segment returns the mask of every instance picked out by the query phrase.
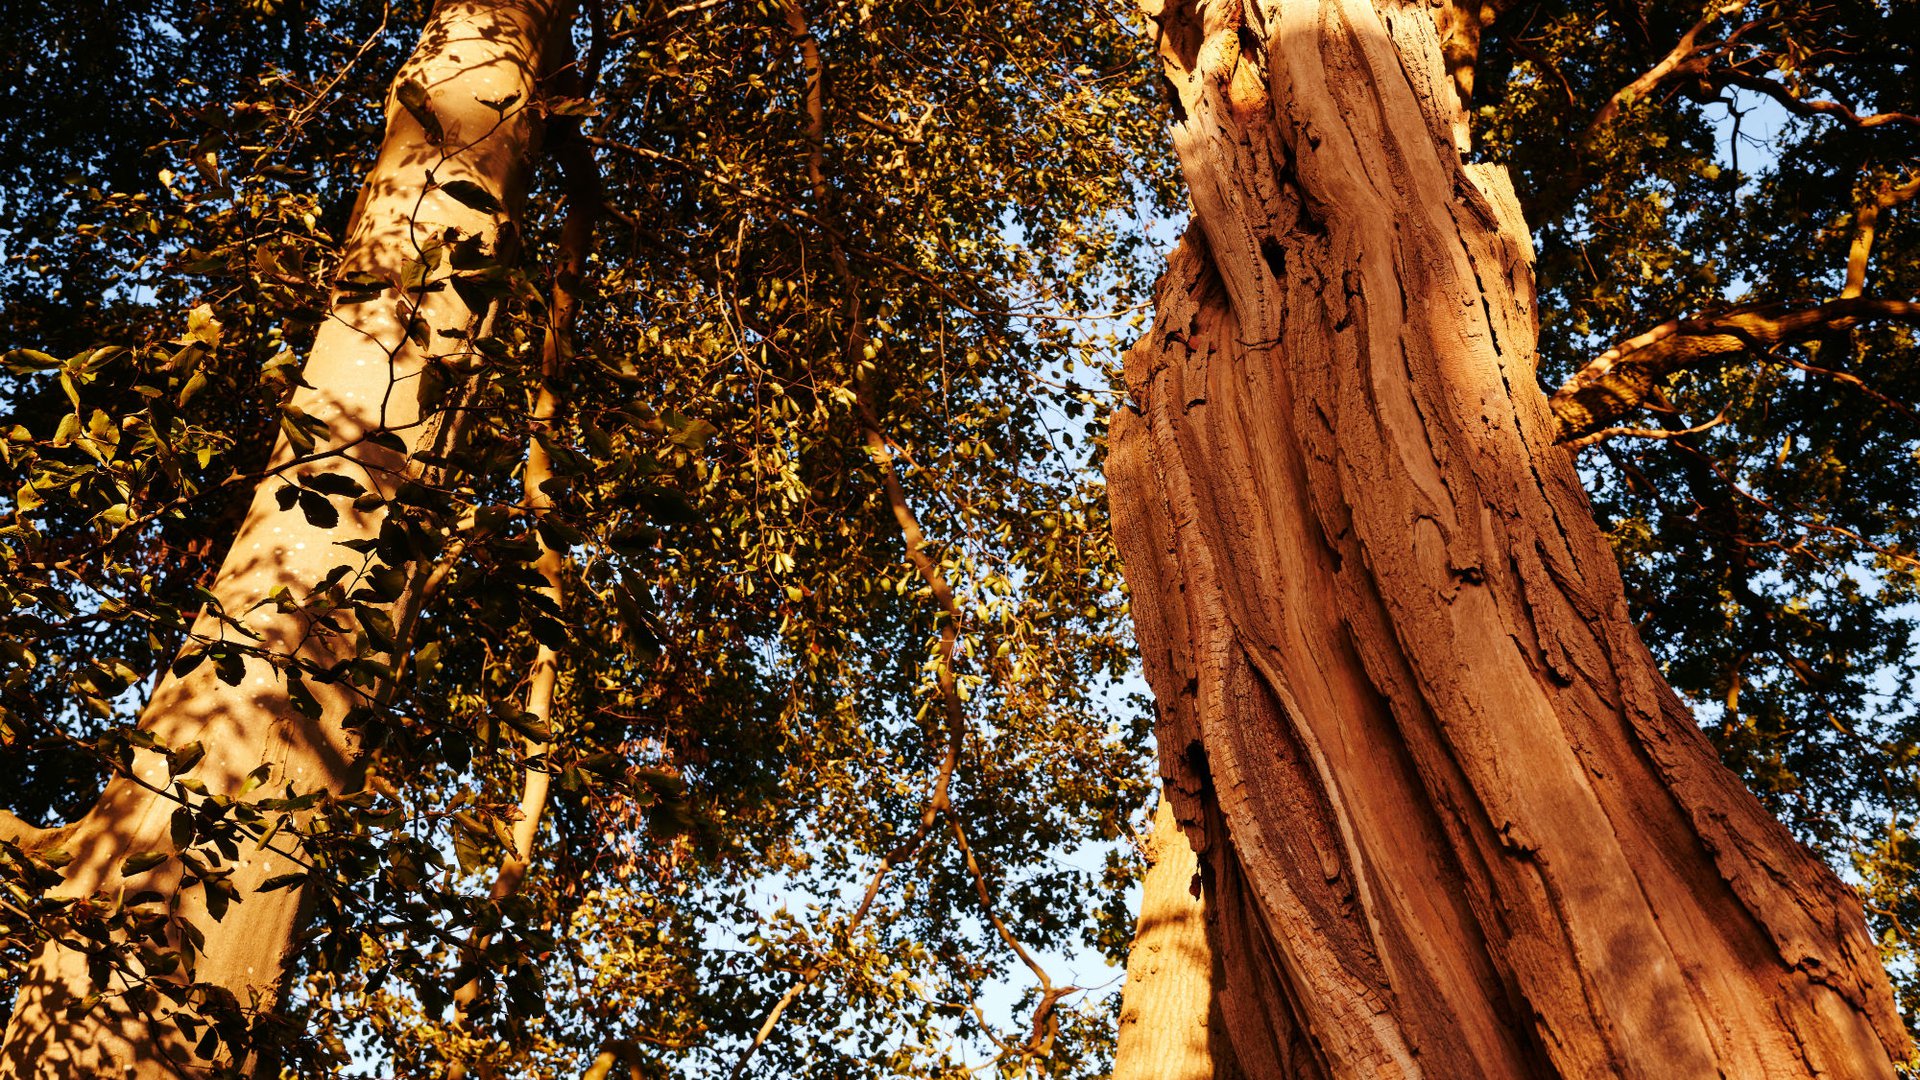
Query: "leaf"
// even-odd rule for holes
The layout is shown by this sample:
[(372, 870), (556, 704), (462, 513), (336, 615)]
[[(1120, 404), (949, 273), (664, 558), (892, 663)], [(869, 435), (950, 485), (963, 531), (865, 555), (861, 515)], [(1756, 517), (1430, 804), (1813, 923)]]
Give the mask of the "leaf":
[(223, 327), (221, 321), (216, 318), (210, 305), (203, 303), (192, 309), (188, 317), (188, 334), (190, 338), (200, 341), (211, 347), (217, 347), (221, 339)]
[(530, 618), (531, 632), (539, 643), (557, 652), (565, 649), (571, 641), (571, 635), (565, 624), (558, 620), (544, 615), (535, 615)]
[(297, 677), (290, 677), (288, 681), (288, 700), (296, 712), (310, 720), (318, 720), (322, 713), (322, 707), (302, 680)]
[[(204, 901), (208, 912), (216, 922), (223, 921), (233, 896), (231, 889), (224, 881), (207, 880), (203, 883), (205, 887)], [(215, 1029), (209, 1027), (208, 1036), (214, 1035)], [(211, 1055), (203, 1051), (203, 1057)]]
[(402, 568), (383, 566), (368, 573), (366, 580), (371, 590), (378, 599), (387, 602), (397, 601), (404, 591), (407, 581), (407, 574)]
[(687, 421), (669, 437), (669, 442), (692, 452), (700, 452), (718, 431), (714, 425), (703, 419), (693, 419)]
[(182, 806), (173, 812), (170, 819), (170, 837), (176, 850), (184, 850), (192, 845), (195, 835), (195, 814)]
[(205, 746), (197, 740), (171, 751), (167, 754), (170, 778), (188, 772), (204, 758)]
[(503, 211), (503, 206), (496, 197), (480, 184), (470, 180), (456, 179), (439, 184), (439, 189), (460, 203), (479, 212), (496, 215)]
[(196, 371), (182, 388), (177, 398), (177, 405), (184, 406), (196, 396), (207, 386), (209, 381), (204, 372)]
[(120, 867), (120, 872), (123, 877), (129, 877), (144, 873), (165, 862), (172, 856), (168, 853), (157, 851), (135, 853), (124, 860)]
[(262, 882), (257, 891), (264, 893), (304, 885), (307, 879), (308, 875), (304, 873), (289, 873), (272, 876)]
[(291, 483), (276, 490), (275, 499), (279, 509), (284, 512), (291, 509), (298, 500), (300, 493), (299, 488)]
[(419, 407), (423, 412), (435, 409), (444, 401), (449, 383), (448, 368), (437, 361), (429, 360), (419, 374), (418, 389)]
[(396, 88), (395, 94), (398, 101), (422, 128), (431, 144), (440, 145), (444, 140), (444, 130), (429, 105), (428, 92), (423, 83), (410, 79)]
[(216, 673), (220, 680), (230, 686), (237, 686), (243, 681), (245, 673), (244, 656), (230, 651), (223, 651), (214, 657)]
[(371, 643), (381, 651), (390, 653), (397, 647), (397, 630), (390, 616), (384, 611), (375, 609), (366, 611), (361, 621)]
[(340, 276), (335, 283), (343, 302), (354, 302), (370, 298), (379, 294), (390, 286), (390, 282), (367, 271), (354, 271)]
[(305, 519), (316, 528), (331, 529), (339, 523), (340, 516), (338, 511), (325, 495), (315, 491), (303, 489), (298, 494), (299, 505)]
[(305, 486), (328, 495), (353, 497), (361, 494), (366, 490), (356, 479), (343, 473), (329, 472), (306, 477), (304, 481)]
[(38, 350), (22, 348), (8, 351), (0, 361), (13, 374), (24, 374), (34, 371), (55, 369), (61, 367), (61, 361), (49, 354)]
[(272, 769), (271, 763), (262, 763), (247, 774), (238, 792), (239, 796), (244, 796), (259, 788), (270, 776)]
[(553, 730), (532, 713), (506, 710), (501, 713), (501, 719), (530, 740), (543, 743), (550, 742), (553, 737)]
[(382, 430), (370, 434), (365, 437), (365, 441), (370, 445), (396, 453), (404, 455), (407, 451), (407, 445), (401, 435), (389, 430)]

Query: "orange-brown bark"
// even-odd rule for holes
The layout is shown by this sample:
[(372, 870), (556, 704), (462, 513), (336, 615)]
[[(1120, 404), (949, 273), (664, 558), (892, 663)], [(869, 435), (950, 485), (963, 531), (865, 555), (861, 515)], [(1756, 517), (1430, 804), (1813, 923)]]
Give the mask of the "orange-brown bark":
[(1161, 284), (1156, 325), (1126, 358), (1132, 406), (1116, 415), (1107, 469), (1147, 676), (1157, 696), (1167, 789), (1205, 868), (1208, 937), (1219, 968), (1215, 992), (1239, 1069), (1254, 1077), (1889, 1077), (1908, 1044), (1856, 898), (1723, 768), (1629, 621), (1617, 570), (1534, 378), (1536, 330), (1528, 237), (1502, 172), (1463, 165), (1454, 142), (1455, 103), (1428, 8), (1367, 0), (1308, 0), (1256, 7), (1229, 0), (1159, 10), (1166, 70), (1182, 99), (1174, 132), (1196, 218)]
[[(268, 601), (276, 588), (304, 601), (332, 568), (354, 560), (337, 542), (377, 536), (385, 512), (344, 509), (336, 528), (320, 528), (274, 498), (287, 480), (341, 470), (375, 492), (388, 494), (412, 474), (412, 451), (454, 435), (454, 414), (422, 412), (419, 376), (429, 351), (448, 352), (441, 330), (471, 331), (480, 317), (453, 288), (403, 288), (408, 263), (449, 229), (490, 244), (521, 197), (538, 127), (528, 103), (562, 0), (442, 0), (395, 84), (385, 138), (359, 198), (340, 275), (364, 274), (396, 284), (369, 297), (364, 289), (338, 294), (312, 349), (294, 405), (329, 428), (317, 451), (346, 449), (340, 455), (304, 460), (283, 437), (271, 464), (286, 467), (257, 493), (211, 590), (224, 610), (276, 653), (327, 668), (353, 656), (353, 634), (319, 633), (304, 612)], [(61, 842), (73, 856), (57, 893), (78, 898), (101, 893), (109, 904), (139, 890), (159, 891), (206, 940), (190, 977), (230, 1003), (249, 1017), (274, 1006), (298, 922), (300, 888), (257, 893), (262, 881), (295, 868), (283, 855), (245, 845), (228, 879), (241, 898), (223, 920), (209, 915), (202, 888), (182, 889), (178, 860), (123, 877), (121, 864), (132, 852), (169, 851), (168, 820), (183, 796), (196, 805), (201, 797), (170, 789), (163, 755), (144, 751)], [(265, 764), (272, 789), (343, 791), (357, 782), (358, 748), (341, 723), (351, 705), (382, 688), (309, 682), (321, 715), (311, 720), (292, 707), (282, 666), (251, 657), (239, 685), (229, 686), (209, 663), (162, 681), (142, 714), (141, 727), (174, 747), (201, 742), (206, 756), (189, 772), (214, 796), (239, 795), (251, 770)], [(44, 948), (22, 986), (0, 1052), (0, 1078), (143, 1078), (202, 1074), (207, 1067), (167, 1017), (172, 1003), (131, 1000), (121, 974), (96, 987), (84, 953), (55, 942)], [(507, 210), (488, 213), (424, 182), (429, 169), (440, 186), (460, 180), (486, 188)], [(420, 592), (417, 580), (390, 614), (397, 626), (408, 624)], [(201, 637), (235, 636), (210, 614), (194, 628)], [(246, 1050), (222, 1045), (215, 1058), (246, 1068)], [(398, 435), (406, 449), (363, 440), (384, 431)], [(427, 345), (408, 338), (415, 303)], [(106, 995), (87, 1009), (70, 1008), (97, 990)], [(397, 90), (408, 85), (424, 92), (407, 104)], [(428, 280), (446, 277), (443, 259)]]

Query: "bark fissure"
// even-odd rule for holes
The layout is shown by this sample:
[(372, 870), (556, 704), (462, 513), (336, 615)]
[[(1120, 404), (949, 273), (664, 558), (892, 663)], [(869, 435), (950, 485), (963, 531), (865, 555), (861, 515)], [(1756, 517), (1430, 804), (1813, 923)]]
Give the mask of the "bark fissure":
[[(1167, 793), (1205, 868), (1208, 939), (1222, 974), (1214, 990), (1241, 1068), (1256, 1076), (1887, 1076), (1906, 1043), (1853, 896), (1722, 768), (1629, 623), (1617, 572), (1532, 374), (1536, 341), (1528, 238), (1503, 173), (1461, 163), (1454, 126), (1459, 92), (1425, 6), (1322, 0), (1241, 17), (1239, 3), (1201, 3), (1159, 11), (1164, 41), (1199, 41), (1161, 55), (1186, 115), (1173, 131), (1196, 214), (1161, 286), (1157, 325), (1126, 360), (1134, 408), (1116, 415), (1107, 471), (1147, 677), (1158, 698)], [(1200, 743), (1209, 776), (1172, 750)]]

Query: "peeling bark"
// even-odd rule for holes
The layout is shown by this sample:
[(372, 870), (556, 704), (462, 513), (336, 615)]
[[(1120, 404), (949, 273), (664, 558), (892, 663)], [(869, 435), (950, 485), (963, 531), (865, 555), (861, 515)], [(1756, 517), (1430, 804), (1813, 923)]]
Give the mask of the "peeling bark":
[(1457, 104), (1428, 7), (1362, 0), (1309, 0), (1260, 6), (1202, 1), (1159, 10), (1163, 60), (1182, 107), (1174, 133), (1196, 218), (1161, 283), (1155, 327), (1126, 357), (1132, 405), (1114, 418), (1108, 481), (1145, 667), (1160, 708), (1159, 740), (1168, 794), (1205, 868), (1207, 935), (1219, 967), (1214, 993), (1240, 1070), (1253, 1077), (1889, 1077), (1908, 1044), (1856, 898), (1724, 769), (1630, 623), (1617, 570), (1534, 378), (1536, 327), (1528, 237), (1503, 171), (1463, 165), (1453, 139)]
[[(534, 79), (564, 0), (442, 0), (395, 82), (385, 138), (359, 198), (340, 270), (399, 283), (421, 246), (453, 229), (493, 246), (519, 205), (535, 140)], [(273, 450), (272, 466), (292, 466), (258, 491), (211, 590), (221, 607), (276, 653), (330, 667), (354, 656), (353, 634), (316, 633), (306, 616), (265, 601), (276, 587), (304, 599), (334, 566), (357, 561), (337, 542), (377, 536), (385, 513), (346, 510), (337, 527), (323, 530), (275, 501), (283, 480), (340, 470), (385, 495), (414, 474), (413, 452), (456, 437), (453, 411), (422, 413), (418, 377), (429, 350), (411, 342), (399, 292), (391, 288), (375, 296), (338, 294), (313, 346), (294, 405), (331, 428), (323, 449), (350, 446), (342, 455), (301, 462), (284, 437)], [(170, 851), (169, 818), (187, 792), (170, 791), (163, 755), (142, 751), (82, 820), (68, 827), (61, 844), (74, 856), (56, 893), (116, 904), (133, 891), (158, 891), (206, 941), (187, 977), (204, 987), (190, 1003), (205, 1014), (252, 1017), (274, 1007), (299, 923), (299, 888), (257, 893), (264, 879), (295, 869), (286, 858), (247, 846), (229, 867), (241, 899), (223, 921), (208, 914), (204, 888), (182, 889), (178, 860), (126, 877), (120, 867), (131, 852)], [(310, 720), (292, 707), (280, 665), (251, 658), (237, 687), (218, 680), (212, 663), (162, 681), (142, 714), (141, 727), (172, 746), (202, 742), (206, 756), (189, 773), (213, 796), (238, 796), (255, 766), (267, 765), (271, 787), (340, 792), (359, 785), (358, 749), (342, 722), (349, 708), (372, 690), (309, 683), (321, 716)], [(204, 1075), (216, 1066), (252, 1068), (223, 1047), (216, 1061), (203, 1061), (167, 1018), (172, 1002), (125, 996), (121, 977), (96, 987), (85, 953), (58, 943), (45, 947), (23, 982), (0, 1051), (0, 1078), (150, 1078)], [(413, 292), (433, 351), (448, 351), (434, 330), (469, 330), (484, 313), (470, 309), (455, 288)], [(437, 181), (478, 183), (507, 209), (485, 213), (423, 182), (429, 169)], [(421, 592), (418, 577), (390, 614), (397, 626), (408, 626)], [(203, 613), (195, 633), (219, 638), (223, 624)], [(360, 440), (384, 431), (399, 435), (406, 449)], [(97, 990), (107, 994), (89, 1007), (73, 1008)], [(425, 90), (407, 104), (406, 85)], [(429, 281), (447, 276), (444, 259)]]

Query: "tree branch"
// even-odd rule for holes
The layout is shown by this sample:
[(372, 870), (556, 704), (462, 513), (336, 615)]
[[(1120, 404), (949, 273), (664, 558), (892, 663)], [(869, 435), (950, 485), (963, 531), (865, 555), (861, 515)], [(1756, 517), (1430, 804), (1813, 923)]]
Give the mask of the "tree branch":
[(1668, 375), (1724, 357), (1751, 351), (1763, 352), (1874, 320), (1920, 324), (1920, 303), (1903, 300), (1845, 297), (1799, 308), (1778, 304), (1747, 305), (1709, 316), (1670, 320), (1614, 346), (1569, 379), (1549, 402), (1558, 422), (1558, 441), (1571, 442), (1594, 433), (1637, 408)]
[(1844, 298), (1859, 297), (1864, 290), (1867, 267), (1881, 214), (1920, 195), (1920, 171), (1904, 182), (1896, 184), (1889, 178), (1880, 181), (1872, 198), (1866, 201), (1856, 214), (1855, 233), (1850, 245), (1846, 280), (1840, 296)]
[(1708, 71), (1703, 77), (1717, 88), (1731, 86), (1760, 93), (1772, 98), (1790, 112), (1802, 117), (1823, 116), (1837, 120), (1851, 128), (1870, 128), (1894, 123), (1920, 126), (1920, 115), (1900, 112), (1887, 112), (1861, 116), (1849, 106), (1831, 100), (1805, 100), (1784, 84), (1764, 76), (1737, 69)]
[(1651, 93), (1669, 80), (1689, 74), (1697, 75), (1705, 70), (1704, 59), (1709, 49), (1725, 43), (1716, 42), (1706, 46), (1698, 44), (1698, 37), (1713, 24), (1726, 16), (1740, 11), (1743, 5), (1739, 0), (1733, 0), (1711, 10), (1685, 33), (1674, 47), (1650, 69), (1611, 96), (1592, 118), (1581, 136), (1581, 146), (1590, 147), (1601, 133), (1612, 124), (1622, 111), (1636, 101)]

